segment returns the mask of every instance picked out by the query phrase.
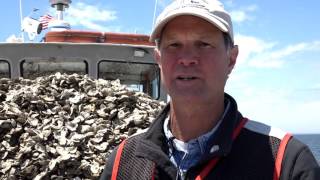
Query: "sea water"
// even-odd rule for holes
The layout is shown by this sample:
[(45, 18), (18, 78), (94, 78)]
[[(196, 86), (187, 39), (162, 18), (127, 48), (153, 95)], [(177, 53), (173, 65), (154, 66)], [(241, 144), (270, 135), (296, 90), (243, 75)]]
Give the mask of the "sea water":
[(307, 145), (308, 145), (316, 159), (320, 165), (320, 134), (295, 134), (294, 136), (298, 139), (303, 142)]

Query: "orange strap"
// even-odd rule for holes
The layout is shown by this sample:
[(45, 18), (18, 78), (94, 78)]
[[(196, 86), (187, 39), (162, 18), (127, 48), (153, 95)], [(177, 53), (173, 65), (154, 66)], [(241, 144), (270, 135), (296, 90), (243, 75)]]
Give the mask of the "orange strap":
[[(209, 163), (207, 165), (200, 173), (196, 178), (196, 180), (201, 180), (205, 178), (209, 173), (216, 165), (220, 159), (221, 158), (217, 157), (209, 161)], [(235, 140), (238, 136), (240, 134), (241, 130), (244, 126), (248, 120), (247, 118), (243, 118), (241, 122), (239, 124), (234, 131), (232, 135), (232, 139)]]
[(152, 176), (152, 178), (150, 179), (155, 180), (155, 172), (156, 166), (155, 168), (155, 163), (153, 163)]
[(118, 173), (120, 161), (123, 150), (123, 148), (125, 144), (125, 141), (127, 140), (123, 140), (119, 146), (119, 148), (118, 148), (114, 163), (113, 167), (111, 180), (116, 180)]
[(280, 179), (281, 169), (282, 162), (284, 155), (285, 150), (288, 143), (288, 142), (292, 136), (291, 134), (287, 133), (283, 139), (281, 141), (280, 145), (278, 149), (277, 155), (275, 163), (274, 173), (273, 180), (278, 180)]

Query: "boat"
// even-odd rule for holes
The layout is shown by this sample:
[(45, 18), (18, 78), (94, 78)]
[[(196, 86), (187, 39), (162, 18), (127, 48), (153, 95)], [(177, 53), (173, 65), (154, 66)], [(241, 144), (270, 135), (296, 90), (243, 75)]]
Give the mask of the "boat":
[[(56, 19), (48, 24), (50, 29), (45, 35), (42, 42), (28, 42), (0, 43), (0, 78), (21, 78), (33, 79), (40, 76), (44, 76), (58, 72), (70, 74), (72, 73), (85, 74), (92, 78), (96, 79), (100, 78), (108, 80), (112, 80), (119, 79), (121, 83), (134, 90), (146, 93), (155, 99), (166, 100), (167, 96), (160, 82), (160, 70), (153, 57), (153, 52), (155, 44), (149, 41), (149, 35), (141, 34), (91, 31), (71, 29), (69, 24), (62, 19), (64, 10), (71, 4), (71, 0), (50, 0), (51, 6), (57, 9)], [(38, 33), (40, 27), (36, 27)]]

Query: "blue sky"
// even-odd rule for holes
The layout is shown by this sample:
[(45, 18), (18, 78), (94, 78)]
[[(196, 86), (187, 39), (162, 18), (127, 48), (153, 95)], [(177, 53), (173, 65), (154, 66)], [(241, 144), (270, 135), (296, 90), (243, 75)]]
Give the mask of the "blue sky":
[[(293, 133), (320, 133), (320, 20), (320, 0), (308, 0), (304, 1), (292, 0), (223, 0), (226, 9), (231, 13), (234, 23), (235, 41), (239, 46), (240, 53), (237, 64), (227, 84), (226, 91), (235, 97), (238, 102), (239, 109), (243, 115), (251, 119), (263, 122)], [(105, 31), (149, 34), (152, 27), (155, 1), (151, 0), (113, 0), (108, 1), (96, 0), (74, 0), (65, 15), (66, 19), (71, 25), (73, 29)], [(2, 25), (0, 36), (0, 42), (4, 42), (13, 35), (19, 36), (20, 30), (19, 0), (12, 0), (3, 2), (0, 14)], [(31, 15), (34, 19), (46, 13), (54, 14), (48, 0), (22, 0), (23, 17)], [(157, 15), (171, 0), (159, 0), (155, 10)], [(45, 31), (39, 35), (38, 40), (45, 35)], [(33, 8), (39, 8), (36, 12), (32, 13)]]

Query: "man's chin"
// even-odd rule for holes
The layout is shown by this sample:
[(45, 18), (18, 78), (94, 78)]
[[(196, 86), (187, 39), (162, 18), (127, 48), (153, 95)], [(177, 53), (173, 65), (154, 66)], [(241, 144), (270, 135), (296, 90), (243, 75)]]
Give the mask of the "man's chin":
[(193, 104), (197, 103), (197, 102), (201, 103), (202, 102), (208, 101), (208, 98), (203, 95), (205, 94), (201, 93), (192, 93), (184, 91), (180, 92), (178, 92), (174, 94), (170, 95), (170, 96), (172, 100), (172, 101), (187, 102), (185, 103), (189, 102)]

